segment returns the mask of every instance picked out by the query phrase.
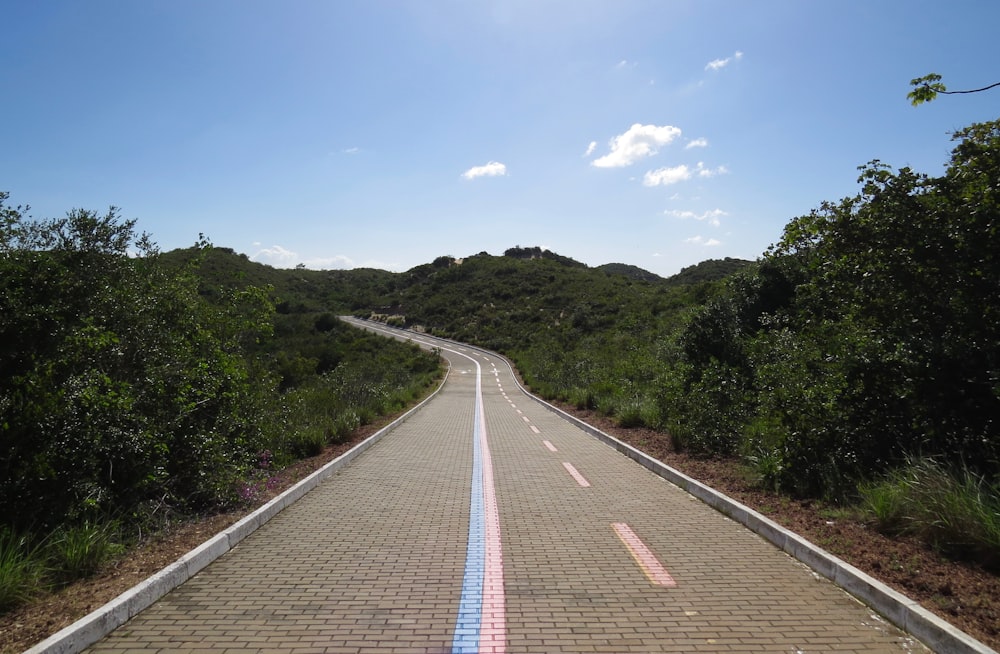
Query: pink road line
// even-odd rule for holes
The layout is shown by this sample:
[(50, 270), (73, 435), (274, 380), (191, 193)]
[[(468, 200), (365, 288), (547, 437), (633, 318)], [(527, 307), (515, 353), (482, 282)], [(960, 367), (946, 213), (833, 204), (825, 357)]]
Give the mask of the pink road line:
[(483, 504), (485, 516), (485, 552), (481, 623), (480, 628), (479, 650), (480, 654), (504, 654), (506, 650), (506, 632), (504, 578), (499, 512), (495, 488), (492, 458), (488, 444), (484, 413), (481, 412), (481, 435), (483, 466)]
[(563, 465), (568, 472), (577, 482), (581, 487), (591, 487), (589, 481), (582, 476), (575, 468), (571, 463), (567, 462), (563, 462)]
[(531, 430), (536, 434), (540, 434), (541, 433), (539, 429), (535, 426), (534, 425), (530, 425)]
[(612, 526), (616, 533), (647, 577), (652, 583), (667, 587), (676, 587), (676, 582), (653, 553), (626, 523), (613, 523)]
[(544, 439), (543, 444), (552, 452), (558, 452), (557, 448), (549, 441)]

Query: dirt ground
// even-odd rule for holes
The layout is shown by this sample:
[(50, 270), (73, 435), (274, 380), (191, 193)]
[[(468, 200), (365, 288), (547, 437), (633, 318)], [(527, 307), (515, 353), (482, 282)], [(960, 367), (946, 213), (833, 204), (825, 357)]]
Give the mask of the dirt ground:
[[(590, 412), (570, 411), (594, 425), (671, 466), (749, 506), (906, 595), (919, 601), (923, 606), (995, 649), (1000, 648), (1000, 578), (976, 567), (947, 560), (913, 539), (890, 539), (869, 528), (857, 515), (810, 501), (795, 501), (754, 488), (738, 464), (731, 460), (697, 459), (673, 452), (665, 435), (642, 429), (625, 430)], [(0, 652), (5, 654), (23, 651), (106, 603), (245, 515), (254, 507), (242, 511), (215, 515), (177, 525), (108, 566), (99, 575), (40, 598), (17, 611), (0, 616)], [(261, 504), (376, 431), (380, 425), (372, 425), (358, 431), (350, 442), (328, 448), (322, 455), (299, 462), (281, 472), (270, 496), (260, 498)]]

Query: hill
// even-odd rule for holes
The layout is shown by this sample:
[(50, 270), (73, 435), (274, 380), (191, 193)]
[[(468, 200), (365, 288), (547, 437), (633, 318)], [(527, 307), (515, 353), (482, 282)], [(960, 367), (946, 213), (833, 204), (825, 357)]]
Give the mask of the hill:
[(664, 279), (654, 273), (633, 265), (620, 263), (610, 263), (596, 267), (608, 274), (619, 275), (627, 277), (636, 280), (654, 282), (661, 281)]

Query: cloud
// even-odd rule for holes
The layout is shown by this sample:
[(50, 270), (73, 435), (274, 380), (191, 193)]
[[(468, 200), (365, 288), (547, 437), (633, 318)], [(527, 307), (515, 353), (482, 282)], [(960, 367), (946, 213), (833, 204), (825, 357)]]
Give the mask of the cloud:
[(666, 167), (651, 171), (646, 172), (643, 179), (643, 185), (649, 187), (671, 185), (691, 178), (691, 170), (685, 165), (680, 165), (675, 167)]
[[(355, 267), (355, 262), (347, 256), (339, 255), (328, 257), (316, 257), (302, 260), (298, 253), (279, 245), (275, 245), (268, 248), (262, 248), (250, 257), (251, 260), (278, 268), (291, 268), (300, 265), (313, 270), (350, 269)], [(255, 247), (260, 245), (256, 242)]]
[(722, 243), (716, 239), (712, 238), (707, 239), (701, 236), (695, 236), (684, 240), (684, 242), (688, 244), (709, 247), (713, 247), (721, 245)]
[(462, 173), (462, 177), (469, 180), (485, 176), (506, 176), (507, 172), (506, 166), (501, 162), (491, 161), (482, 166), (475, 166)]
[(591, 155), (594, 151), (596, 149), (597, 143), (596, 141), (591, 141), (588, 146), (584, 155), (584, 157), (587, 157)]
[(697, 167), (697, 173), (699, 177), (707, 178), (722, 174), (726, 174), (730, 171), (724, 166), (719, 166), (713, 169), (705, 167), (704, 162), (698, 162)]
[(307, 268), (315, 270), (346, 269), (350, 269), (356, 267), (355, 262), (349, 257), (342, 255), (338, 255), (331, 257), (318, 257), (305, 260), (301, 263)]
[(714, 209), (700, 214), (691, 211), (671, 210), (666, 210), (663, 214), (682, 219), (692, 219), (700, 221), (706, 221), (711, 225), (717, 227), (721, 224), (720, 218), (729, 214), (721, 209)]
[(686, 144), (685, 149), (689, 149), (698, 147), (703, 148), (708, 146), (708, 140), (702, 137), (702, 138), (693, 139)]
[(740, 51), (736, 51), (733, 56), (722, 59), (716, 59), (706, 64), (705, 69), (706, 70), (718, 71), (730, 64), (731, 62), (739, 60), (743, 57), (743, 53)]
[(298, 261), (299, 255), (279, 245), (275, 245), (269, 248), (262, 248), (258, 252), (251, 256), (251, 260), (256, 261), (277, 267), (286, 267), (291, 265), (295, 265)]
[(634, 68), (637, 64), (637, 62), (632, 62), (622, 59), (616, 66), (617, 69)]
[(654, 155), (658, 152), (658, 147), (669, 143), (681, 135), (681, 130), (673, 126), (644, 125), (637, 123), (631, 126), (626, 132), (613, 138), (609, 143), (610, 153), (593, 161), (592, 166), (608, 168), (628, 166), (642, 158)]
[(342, 150), (342, 153), (351, 155), (360, 152), (360, 148), (358, 147), (351, 147)]

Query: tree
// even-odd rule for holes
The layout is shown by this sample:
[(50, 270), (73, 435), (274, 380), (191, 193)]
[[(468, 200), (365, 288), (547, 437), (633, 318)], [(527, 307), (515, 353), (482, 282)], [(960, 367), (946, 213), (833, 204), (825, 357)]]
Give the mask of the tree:
[(62, 219), (34, 221), (22, 209), (3, 206), (8, 194), (0, 194), (0, 452), (0, 512), (10, 524), (33, 522), (33, 528), (48, 529), (63, 522), (109, 514), (141, 515), (144, 503), (163, 503), (178, 508), (212, 505), (231, 492), (231, 480), (252, 461), (264, 443), (256, 400), (259, 385), (245, 348), (270, 326), (270, 306), (250, 288), (209, 303), (199, 294), (198, 279), (188, 273), (170, 271), (160, 264), (158, 251), (147, 236), (135, 233), (135, 221), (122, 219), (114, 207), (105, 214), (75, 208)]
[(914, 88), (907, 96), (910, 99), (913, 106), (917, 106), (921, 104), (935, 99), (938, 94), (967, 94), (985, 91), (1000, 86), (1000, 82), (976, 89), (956, 91), (948, 91), (945, 86), (941, 81), (941, 75), (932, 73), (919, 78), (912, 79), (910, 83)]

